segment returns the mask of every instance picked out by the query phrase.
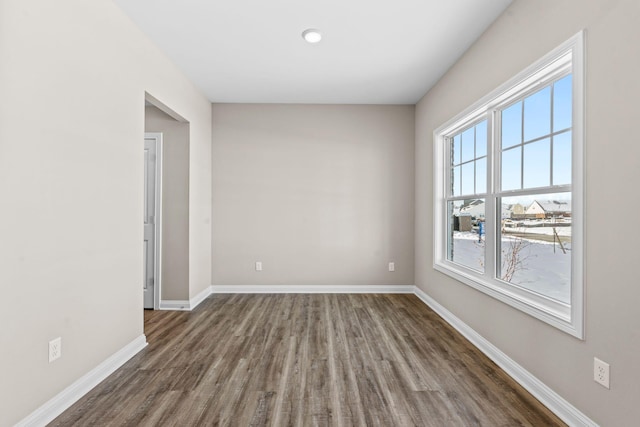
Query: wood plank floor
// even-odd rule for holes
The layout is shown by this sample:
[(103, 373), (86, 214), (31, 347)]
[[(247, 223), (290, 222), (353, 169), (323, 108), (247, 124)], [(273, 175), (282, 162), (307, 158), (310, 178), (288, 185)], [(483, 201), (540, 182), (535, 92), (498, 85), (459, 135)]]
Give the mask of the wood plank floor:
[(145, 332), (150, 345), (50, 424), (56, 426), (267, 426), (553, 426), (565, 425), (417, 298), (411, 295), (314, 294), (239, 294), (212, 296), (191, 312), (145, 311)]

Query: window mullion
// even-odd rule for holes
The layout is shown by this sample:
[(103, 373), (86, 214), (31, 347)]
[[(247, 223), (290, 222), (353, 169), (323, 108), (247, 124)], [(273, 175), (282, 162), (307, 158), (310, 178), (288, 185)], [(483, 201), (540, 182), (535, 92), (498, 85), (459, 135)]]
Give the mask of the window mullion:
[[(454, 152), (453, 154), (454, 141), (454, 137), (445, 137), (443, 141), (445, 149), (444, 156), (444, 160), (447, 172), (445, 178), (444, 189), (444, 202), (442, 208), (442, 217), (445, 223), (445, 227), (448, 235), (453, 231), (449, 230), (448, 219), (449, 214), (448, 209), (448, 199), (455, 194), (453, 187), (456, 183), (453, 177), (454, 170), (453, 166), (454, 162)], [(446, 238), (442, 241), (445, 258), (448, 258), (452, 250), (452, 245), (449, 238)]]
[(525, 116), (525, 110), (526, 104), (525, 99), (527, 98), (522, 98), (521, 119), (521, 131), (520, 150), (521, 154), (520, 167), (520, 189), (524, 189), (524, 154), (525, 156), (524, 149), (524, 144), (525, 138), (524, 134), (525, 130), (524, 122)]
[(452, 196), (454, 194), (452, 185), (453, 185), (452, 175), (453, 173), (453, 159), (451, 154), (453, 149), (453, 138), (449, 137), (443, 138), (443, 143), (445, 148), (444, 153), (445, 174), (444, 185), (444, 192), (443, 194), (445, 198)]
[(477, 129), (475, 125), (474, 127), (474, 133), (473, 131), (474, 139), (474, 158), (473, 162), (474, 166), (473, 168), (474, 184), (474, 194), (477, 194), (477, 170), (476, 172), (477, 164)]
[(541, 187), (531, 188), (520, 190), (510, 190), (503, 192), (496, 192), (496, 197), (507, 197), (524, 196), (533, 195), (548, 194), (568, 192), (572, 191), (572, 184), (567, 184), (565, 185), (557, 186)]
[(550, 103), (551, 101), (550, 110), (550, 133), (551, 131), (550, 138), (550, 174), (549, 183), (552, 187), (554, 183), (553, 169), (554, 163), (554, 106), (555, 96), (554, 92), (555, 86), (554, 82), (550, 87), (551, 92), (550, 95)]
[(496, 234), (497, 230), (496, 215), (496, 211), (495, 186), (498, 181), (496, 181), (496, 165), (500, 163), (495, 161), (496, 157), (496, 135), (498, 134), (496, 126), (499, 120), (496, 121), (496, 116), (495, 112), (489, 112), (487, 119), (487, 169), (486, 173), (487, 185), (487, 196), (485, 202), (485, 277), (492, 279), (496, 273)]

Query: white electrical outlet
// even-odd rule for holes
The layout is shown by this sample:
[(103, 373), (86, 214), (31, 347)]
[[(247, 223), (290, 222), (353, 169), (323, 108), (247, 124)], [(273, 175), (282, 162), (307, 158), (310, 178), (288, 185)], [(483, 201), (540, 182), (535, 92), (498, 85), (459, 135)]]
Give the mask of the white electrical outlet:
[(258, 271), (262, 271), (262, 262), (258, 261), (255, 264), (255, 270)]
[(61, 337), (58, 337), (53, 340), (49, 341), (48, 352), (48, 356), (49, 362), (52, 362), (61, 357)]
[(595, 381), (603, 386), (608, 389), (610, 388), (610, 366), (605, 362), (597, 358), (594, 358), (594, 381)]
[(395, 263), (393, 262), (389, 262), (388, 265), (388, 271), (390, 272), (394, 272), (395, 270)]

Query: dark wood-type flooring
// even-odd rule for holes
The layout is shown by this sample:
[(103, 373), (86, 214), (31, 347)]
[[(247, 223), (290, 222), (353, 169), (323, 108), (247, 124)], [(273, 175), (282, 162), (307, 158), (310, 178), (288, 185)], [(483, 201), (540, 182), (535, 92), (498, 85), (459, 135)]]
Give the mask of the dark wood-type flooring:
[(212, 296), (192, 312), (145, 311), (145, 332), (150, 345), (52, 422), (56, 426), (215, 426), (550, 426), (564, 424), (416, 297), (412, 295), (358, 294), (239, 294)]

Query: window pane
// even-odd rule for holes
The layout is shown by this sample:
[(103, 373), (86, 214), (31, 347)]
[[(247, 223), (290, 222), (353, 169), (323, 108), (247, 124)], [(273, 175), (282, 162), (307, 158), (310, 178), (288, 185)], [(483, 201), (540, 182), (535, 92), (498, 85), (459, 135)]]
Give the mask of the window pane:
[(502, 177), (501, 190), (506, 190), (521, 189), (521, 147), (517, 147), (502, 152)]
[(567, 132), (555, 136), (553, 140), (553, 185), (558, 185), (571, 184), (572, 161), (571, 154), (571, 147), (572, 137), (571, 132)]
[(486, 193), (487, 189), (486, 183), (487, 181), (486, 158), (476, 160), (476, 193)]
[(474, 162), (470, 162), (462, 165), (462, 191), (461, 195), (470, 195), (475, 193), (474, 188), (474, 180), (475, 176), (474, 169)]
[(462, 133), (462, 162), (471, 160), (475, 157), (474, 150), (474, 129), (470, 128)]
[(521, 101), (502, 111), (501, 119), (502, 121), (502, 147), (503, 149), (522, 143), (522, 103)]
[(524, 100), (524, 142), (550, 134), (551, 110), (551, 88), (547, 87), (531, 95)]
[(462, 201), (452, 201), (448, 202), (449, 222), (448, 226), (447, 259), (458, 264), (483, 272), (484, 268), (485, 251), (484, 246), (484, 199), (474, 199)]
[(535, 292), (565, 303), (570, 303), (571, 295), (571, 223), (571, 193), (558, 193), (554, 194), (544, 194), (522, 197), (512, 197), (502, 198), (502, 225), (500, 233), (500, 242), (497, 278), (509, 283)]
[(456, 165), (460, 163), (460, 140), (461, 138), (459, 134), (455, 136), (454, 136), (453, 140), (452, 159), (452, 165)]
[(550, 139), (548, 138), (524, 146), (524, 188), (530, 188), (548, 186), (550, 185), (551, 151), (550, 153)]
[(555, 132), (572, 127), (572, 76), (570, 75), (556, 82), (554, 85), (554, 115), (553, 113), (554, 121), (554, 132)]
[(487, 155), (487, 122), (486, 120), (476, 125), (476, 157), (481, 157)]
[(461, 193), (460, 166), (459, 166), (452, 168), (451, 184), (452, 188), (451, 191), (453, 196), (457, 196), (461, 195)]

